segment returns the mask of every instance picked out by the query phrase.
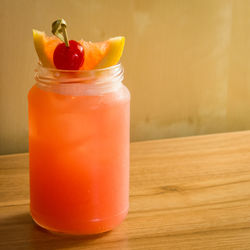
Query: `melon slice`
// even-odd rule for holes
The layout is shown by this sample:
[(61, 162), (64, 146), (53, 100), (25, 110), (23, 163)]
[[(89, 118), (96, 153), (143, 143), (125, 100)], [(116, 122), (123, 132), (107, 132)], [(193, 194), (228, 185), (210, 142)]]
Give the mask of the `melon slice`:
[[(87, 42), (83, 40), (78, 41), (84, 47), (85, 58), (84, 63), (80, 70), (85, 70), (98, 69), (107, 67), (112, 66), (118, 63), (122, 55), (123, 49), (124, 49), (125, 39), (122, 35), (117, 37), (111, 38), (105, 41), (95, 43), (91, 42)], [(53, 54), (56, 47), (61, 41), (57, 37), (53, 36), (48, 36), (43, 32), (37, 30), (33, 30), (33, 36), (35, 48), (38, 55), (40, 61), (44, 67), (55, 68), (53, 61)]]

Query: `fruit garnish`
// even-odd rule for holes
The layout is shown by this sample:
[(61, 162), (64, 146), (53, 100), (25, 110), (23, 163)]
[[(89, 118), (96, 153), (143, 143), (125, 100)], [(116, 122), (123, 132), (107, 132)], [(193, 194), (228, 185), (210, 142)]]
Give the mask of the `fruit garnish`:
[(77, 70), (83, 65), (84, 59), (84, 50), (82, 45), (77, 42), (73, 40), (68, 41), (68, 38), (66, 28), (66, 23), (64, 19), (60, 19), (55, 21), (52, 25), (52, 33), (56, 36), (61, 40), (64, 42), (59, 44), (58, 44), (54, 51), (53, 56), (53, 61), (56, 68), (66, 70)]
[(83, 40), (80, 40), (79, 43), (84, 47), (85, 55), (85, 60), (83, 65), (80, 69), (90, 70), (91, 69), (98, 69), (107, 67), (112, 66), (118, 63), (122, 55), (125, 43), (125, 37), (123, 36), (119, 36), (117, 37), (111, 38), (105, 41), (101, 42), (94, 43), (92, 42), (87, 42)]
[(125, 41), (125, 37), (121, 36), (117, 37), (111, 38), (108, 40), (107, 41), (108, 47), (107, 51), (104, 56), (101, 60), (95, 67), (96, 69), (99, 68), (99, 69), (102, 68), (108, 67), (114, 65), (118, 63), (122, 55), (124, 47)]
[(55, 67), (53, 61), (53, 54), (56, 47), (60, 42), (60, 40), (56, 37), (55, 36), (51, 37), (48, 36), (43, 32), (33, 29), (33, 39), (35, 48), (38, 56), (41, 63), (44, 67), (53, 68)]
[(54, 52), (53, 57), (54, 64), (58, 69), (69, 70), (78, 70), (83, 65), (84, 59), (84, 51), (82, 46), (77, 42), (73, 40), (69, 40), (69, 45), (68, 47), (63, 43), (58, 44)]
[[(121, 58), (124, 47), (125, 39), (122, 35), (118, 37), (111, 38), (105, 41), (95, 43), (82, 40), (81, 39), (78, 43), (82, 45), (84, 52), (84, 61), (82, 65), (79, 69), (82, 70), (87, 70), (103, 68), (111, 66), (117, 64)], [(41, 62), (44, 67), (51, 67), (56, 68), (53, 60), (53, 55), (56, 48), (60, 43), (60, 39), (55, 36), (49, 37), (43, 32), (37, 30), (33, 30), (33, 35), (36, 51)]]

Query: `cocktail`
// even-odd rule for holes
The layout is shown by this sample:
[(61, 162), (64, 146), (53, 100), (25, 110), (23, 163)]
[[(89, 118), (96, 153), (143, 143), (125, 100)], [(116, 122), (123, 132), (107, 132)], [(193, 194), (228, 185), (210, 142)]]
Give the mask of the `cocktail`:
[[(40, 61), (36, 73), (36, 83), (31, 89), (28, 96), (29, 106), (29, 141), (30, 163), (30, 204), (31, 214), (34, 221), (42, 227), (52, 231), (73, 234), (95, 234), (111, 230), (121, 223), (127, 215), (129, 202), (128, 198), (129, 188), (129, 149), (130, 95), (128, 89), (122, 84), (123, 70), (121, 64), (117, 64), (121, 56), (124, 44), (124, 37), (113, 38), (101, 43), (94, 43), (82, 41), (68, 44), (62, 43), (57, 37), (47, 37), (43, 32), (33, 31), (35, 45)], [(66, 32), (64, 20), (58, 20), (55, 34), (64, 40)], [(76, 47), (81, 47), (74, 55)], [(57, 49), (60, 53), (56, 54)]]

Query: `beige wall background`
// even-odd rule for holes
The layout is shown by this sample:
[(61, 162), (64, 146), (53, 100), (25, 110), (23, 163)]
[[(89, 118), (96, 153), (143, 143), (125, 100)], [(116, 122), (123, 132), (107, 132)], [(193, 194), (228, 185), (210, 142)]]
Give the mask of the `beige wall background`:
[(32, 34), (32, 27), (49, 32), (52, 21), (59, 17), (64, 17), (69, 25), (68, 31), (71, 38), (98, 41), (117, 35), (125, 35), (127, 39), (125, 52), (122, 59), (125, 69), (125, 83), (131, 91), (132, 98), (131, 109), (131, 137), (132, 141), (181, 136), (250, 129), (250, 0), (112, 0), (40, 0), (0, 0), (0, 22), (1, 26), (0, 51), (0, 154), (28, 151), (27, 93), (30, 87), (34, 84), (33, 73), (37, 58), (33, 47)]

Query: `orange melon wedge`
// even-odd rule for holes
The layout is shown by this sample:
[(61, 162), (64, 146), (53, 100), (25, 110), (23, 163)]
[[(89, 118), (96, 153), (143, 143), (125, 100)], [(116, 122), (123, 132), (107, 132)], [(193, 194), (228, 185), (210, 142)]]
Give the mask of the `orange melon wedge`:
[[(83, 46), (85, 55), (84, 63), (80, 70), (85, 70), (98, 69), (108, 67), (114, 65), (118, 63), (122, 55), (125, 43), (125, 39), (122, 35), (117, 37), (111, 38), (105, 41), (95, 43), (91, 42), (87, 42), (83, 40), (80, 40), (79, 43)], [(33, 35), (34, 45), (38, 56), (40, 61), (44, 67), (55, 68), (53, 61), (53, 54), (56, 47), (61, 41), (57, 37), (53, 36), (48, 36), (43, 32), (37, 30), (33, 30)]]

